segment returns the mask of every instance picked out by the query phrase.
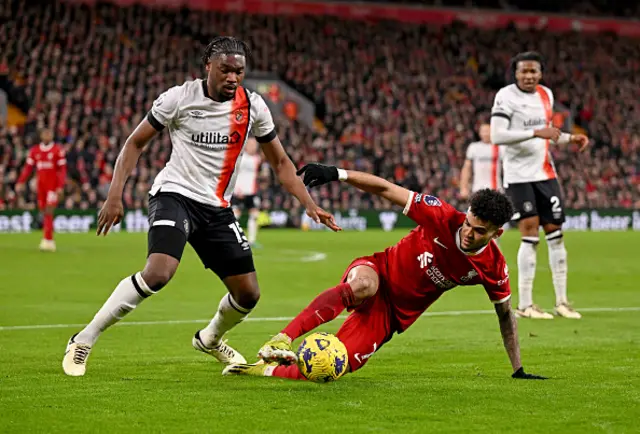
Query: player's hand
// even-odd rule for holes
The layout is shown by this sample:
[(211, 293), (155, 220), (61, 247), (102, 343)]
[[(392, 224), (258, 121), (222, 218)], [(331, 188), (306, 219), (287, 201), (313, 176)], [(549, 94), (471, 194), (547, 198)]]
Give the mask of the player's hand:
[(306, 214), (317, 223), (322, 223), (333, 231), (336, 232), (343, 230), (340, 226), (338, 226), (333, 215), (319, 207), (315, 206), (306, 209)]
[(97, 235), (105, 234), (105, 237), (113, 225), (120, 223), (123, 217), (124, 213), (123, 203), (121, 198), (115, 199), (108, 197), (100, 211), (98, 217)]
[(544, 380), (548, 379), (548, 377), (540, 376), (532, 374), (525, 373), (525, 372), (522, 366), (519, 369), (512, 374), (512, 378), (517, 379), (538, 380)]
[(330, 166), (317, 163), (310, 163), (300, 169), (295, 173), (299, 176), (304, 175), (303, 180), (304, 184), (308, 187), (311, 188), (325, 184), (330, 182), (339, 180), (338, 169), (334, 166)]
[(589, 143), (589, 139), (586, 135), (580, 134), (572, 134), (570, 140), (571, 143), (579, 146), (579, 152), (582, 152), (588, 147)]
[(538, 137), (544, 139), (551, 140), (555, 142), (559, 139), (561, 133), (560, 129), (553, 127), (547, 127), (549, 128), (544, 128), (537, 130), (534, 131), (534, 137)]

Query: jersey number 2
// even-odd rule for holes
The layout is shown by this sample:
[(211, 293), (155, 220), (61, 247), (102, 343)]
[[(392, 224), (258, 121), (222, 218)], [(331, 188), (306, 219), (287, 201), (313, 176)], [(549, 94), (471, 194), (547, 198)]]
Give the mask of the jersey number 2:
[(552, 196), (550, 199), (550, 201), (552, 205), (552, 212), (556, 213), (557, 212), (561, 212), (562, 210), (561, 206), (560, 205), (560, 198), (559, 200), (558, 196)]
[(234, 232), (237, 239), (238, 243), (240, 243), (248, 241), (245, 235), (244, 234), (243, 230), (238, 223), (239, 222), (235, 222), (233, 223), (228, 225)]

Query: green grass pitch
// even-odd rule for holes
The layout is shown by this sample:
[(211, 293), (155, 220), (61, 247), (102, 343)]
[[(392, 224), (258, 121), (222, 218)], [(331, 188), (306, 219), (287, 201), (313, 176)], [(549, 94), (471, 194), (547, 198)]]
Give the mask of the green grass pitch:
[[(191, 335), (212, 316), (225, 289), (215, 276), (204, 269), (189, 246), (175, 279), (157, 295), (146, 301), (121, 324), (107, 331), (94, 348), (85, 378), (69, 378), (62, 373), (61, 360), (67, 339), (92, 317), (120, 279), (142, 268), (146, 252), (146, 235), (121, 233), (98, 239), (92, 235), (57, 235), (58, 253), (48, 255), (37, 251), (40, 234), (0, 236), (0, 432), (265, 433), (385, 432), (402, 433), (451, 432), (612, 433), (637, 432), (640, 409), (640, 290), (638, 283), (640, 233), (568, 233), (565, 238), (569, 254), (569, 297), (585, 317), (579, 321), (564, 320), (536, 321), (519, 320), (523, 361), (526, 370), (553, 378), (543, 383), (511, 380), (511, 371), (490, 302), (480, 287), (459, 287), (444, 295), (413, 327), (384, 346), (362, 370), (331, 384), (321, 385), (275, 379), (221, 377), (222, 366), (191, 348)], [(255, 253), (262, 298), (251, 318), (228, 334), (229, 342), (251, 359), (262, 343), (286, 324), (282, 317), (292, 317), (323, 289), (335, 285), (351, 259), (386, 247), (400, 238), (404, 231), (378, 232), (313, 233), (264, 230), (259, 236), (265, 247)], [(551, 311), (554, 301), (545, 243), (540, 244), (534, 294), (536, 303)], [(512, 285), (516, 290), (518, 233), (510, 231), (501, 242), (511, 269)], [(320, 328), (333, 333), (340, 324), (339, 320)]]

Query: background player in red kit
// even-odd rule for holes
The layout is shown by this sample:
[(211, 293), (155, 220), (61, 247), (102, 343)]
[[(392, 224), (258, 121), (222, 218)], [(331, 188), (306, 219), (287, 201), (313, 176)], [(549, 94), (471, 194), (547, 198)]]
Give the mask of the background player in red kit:
[(41, 142), (30, 149), (25, 165), (16, 184), (16, 191), (21, 192), (34, 167), (36, 168), (37, 184), (37, 201), (39, 210), (43, 213), (43, 238), (40, 244), (40, 250), (53, 252), (57, 249), (53, 237), (53, 217), (54, 211), (62, 195), (66, 177), (66, 161), (63, 147), (53, 142), (53, 134), (51, 130), (46, 129), (41, 132)]
[(356, 171), (347, 171), (331, 166), (310, 163), (297, 173), (304, 174), (304, 183), (311, 188), (332, 181), (342, 180), (364, 191), (381, 196), (404, 208), (404, 213), (418, 223), (417, 227), (395, 245), (371, 256), (355, 259), (347, 269), (340, 284), (323, 292), (276, 336), (261, 348), (258, 355), (265, 363), (229, 365), (222, 373), (226, 375), (249, 375), (304, 379), (295, 363), (296, 356), (291, 347), (291, 342), (322, 324), (334, 320), (345, 308), (352, 311), (337, 333), (337, 337), (343, 342), (348, 352), (349, 373), (360, 369), (375, 352), (396, 333), (402, 333), (416, 321), (424, 311), (446, 291), (460, 285), (483, 285), (496, 310), (505, 347), (513, 368), (513, 378), (545, 379), (539, 376), (525, 373), (521, 363), (516, 321), (510, 305), (511, 293), (507, 266), (504, 258), (493, 240), (503, 234), (502, 226), (513, 216), (513, 206), (505, 194), (489, 189), (480, 190), (471, 197), (469, 210), (465, 215), (434, 196), (415, 193), (376, 176)]

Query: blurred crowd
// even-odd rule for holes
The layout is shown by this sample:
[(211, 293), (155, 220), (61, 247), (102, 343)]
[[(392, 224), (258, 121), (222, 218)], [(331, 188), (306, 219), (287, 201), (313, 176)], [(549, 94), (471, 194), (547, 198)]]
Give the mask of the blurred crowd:
[[(526, 11), (579, 15), (595, 17), (620, 17), (636, 19), (640, 18), (640, 3), (626, 0), (567, 0), (563, 1), (553, 0), (538, 0), (534, 2), (527, 0), (366, 0), (367, 3), (376, 3), (418, 5), (436, 7), (459, 8), (480, 8), (500, 10), (507, 12)], [(332, 2), (345, 3), (353, 3), (353, 0), (328, 0)]]
[[(0, 207), (34, 207), (36, 197), (31, 189), (17, 197), (13, 187), (30, 146), (38, 142), (37, 131), (48, 125), (67, 151), (69, 172), (63, 208), (97, 208), (107, 193), (119, 148), (151, 106), (154, 99), (167, 88), (205, 74), (199, 59), (207, 42), (216, 34), (230, 34), (246, 39), (253, 48), (252, 70), (272, 71), (315, 102), (325, 130), (314, 131), (299, 122), (277, 119), (278, 134), (296, 165), (318, 161), (371, 172), (408, 187), (431, 192), (457, 205), (459, 173), (467, 145), (476, 138), (477, 125), (488, 120), (494, 93), (507, 82), (509, 58), (522, 50), (537, 49), (547, 57), (544, 81), (554, 90), (556, 101), (573, 110), (575, 123), (586, 130), (592, 139), (592, 148), (580, 155), (573, 147), (552, 149), (565, 192), (566, 206), (576, 208), (597, 207), (640, 208), (640, 44), (635, 40), (600, 34), (550, 34), (540, 31), (480, 30), (454, 25), (440, 29), (389, 22), (350, 22), (328, 17), (283, 17), (204, 12), (150, 10), (139, 6), (124, 8), (102, 4), (94, 8), (51, 2), (0, 1), (0, 74), (8, 74), (31, 102), (24, 128), (0, 127)], [(124, 191), (126, 207), (145, 207), (149, 185), (170, 156), (170, 136), (164, 132), (148, 146)], [(323, 207), (334, 209), (389, 207), (379, 199), (335, 184), (315, 192)], [(279, 188), (270, 171), (263, 167), (260, 186), (265, 208), (293, 208), (296, 202)]]

